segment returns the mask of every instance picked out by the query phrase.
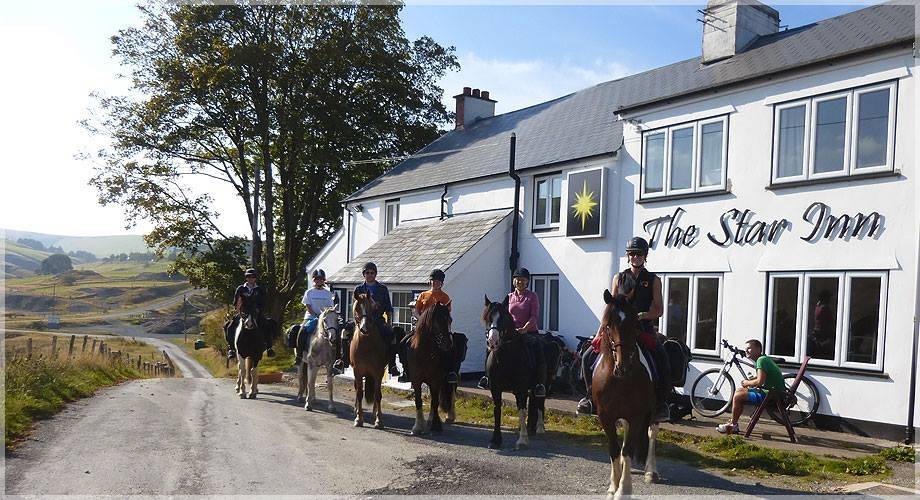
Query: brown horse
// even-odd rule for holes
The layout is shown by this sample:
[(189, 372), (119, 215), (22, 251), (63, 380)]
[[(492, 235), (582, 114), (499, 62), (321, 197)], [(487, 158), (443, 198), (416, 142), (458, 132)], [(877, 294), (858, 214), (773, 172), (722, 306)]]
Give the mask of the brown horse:
[(363, 426), (363, 418), (362, 397), (369, 403), (373, 402), (373, 410), (375, 418), (374, 428), (383, 429), (381, 405), (381, 387), (384, 370), (386, 366), (386, 345), (375, 321), (369, 317), (376, 306), (372, 298), (366, 294), (359, 294), (354, 297), (353, 315), (357, 330), (350, 343), (350, 361), (353, 368), (354, 380), (354, 385), (356, 392), (354, 426), (359, 427)]
[[(645, 482), (650, 483), (658, 480), (655, 459), (655, 445), (659, 425), (651, 422), (655, 402), (654, 386), (649, 373), (640, 360), (642, 355), (636, 343), (639, 330), (638, 316), (635, 309), (623, 295), (613, 296), (605, 289), (604, 296), (606, 306), (602, 320), (601, 360), (594, 372), (592, 395), (597, 405), (597, 414), (608, 440), (608, 451), (611, 462), (610, 486), (608, 490), (608, 498), (618, 498), (632, 494), (630, 457), (642, 457), (642, 453), (647, 449), (647, 457), (645, 461)], [(620, 449), (616, 426), (618, 421), (623, 421), (624, 433), (624, 443)]]
[(422, 394), (421, 390), (423, 383), (428, 385), (431, 396), (430, 415), (428, 425), (433, 432), (441, 432), (442, 424), (438, 410), (450, 413), (453, 405), (453, 387), (445, 382), (448, 369), (440, 352), (444, 345), (452, 350), (451, 319), (449, 306), (438, 302), (424, 311), (419, 318), (414, 335), (409, 343), (407, 351), (407, 370), (413, 387), (416, 409), (416, 419), (411, 434), (418, 435), (425, 431), (426, 425), (423, 413)]

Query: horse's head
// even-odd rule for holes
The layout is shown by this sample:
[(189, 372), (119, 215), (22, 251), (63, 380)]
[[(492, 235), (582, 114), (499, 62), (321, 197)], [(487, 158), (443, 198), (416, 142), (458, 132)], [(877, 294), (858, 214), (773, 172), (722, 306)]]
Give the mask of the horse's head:
[(627, 297), (621, 294), (613, 296), (608, 289), (604, 291), (604, 300), (606, 304), (602, 319), (602, 327), (606, 342), (613, 352), (620, 346), (626, 346), (630, 348), (635, 345), (639, 330), (638, 316), (635, 307), (629, 302)]
[(242, 313), (241, 317), (240, 326), (245, 330), (253, 330), (257, 328), (256, 320), (253, 314)]
[(318, 322), (317, 330), (319, 335), (331, 342), (334, 342), (338, 338), (340, 331), (340, 317), (335, 306), (334, 306), (323, 309), (321, 313)]
[(354, 296), (353, 315), (355, 323), (361, 333), (365, 335), (368, 331), (368, 328), (371, 327), (373, 322), (368, 320), (368, 319), (372, 312), (376, 308), (376, 304), (373, 299), (369, 294), (358, 294)]
[(487, 328), (487, 345), (490, 350), (497, 349), (506, 338), (504, 337), (514, 332), (514, 323), (508, 309), (508, 296), (501, 302), (491, 302), (485, 295), (485, 305), (482, 316), (482, 321)]

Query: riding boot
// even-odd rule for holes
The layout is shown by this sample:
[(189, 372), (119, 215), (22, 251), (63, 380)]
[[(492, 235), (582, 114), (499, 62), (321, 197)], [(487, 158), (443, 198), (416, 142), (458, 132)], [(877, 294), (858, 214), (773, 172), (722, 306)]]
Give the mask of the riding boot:
[(401, 374), (396, 364), (397, 346), (393, 344), (389, 344), (387, 347), (388, 369), (389, 375), (393, 377), (397, 377)]
[(236, 315), (225, 323), (225, 339), (227, 343), (227, 353), (228, 359), (233, 359), (236, 357), (234, 337), (237, 326), (240, 319), (238, 315)]
[(398, 382), (409, 382), (410, 380), (409, 370), (407, 361), (408, 355), (408, 342), (411, 338), (411, 335), (407, 335), (398, 345), (398, 357), (403, 368), (403, 373), (397, 378)]

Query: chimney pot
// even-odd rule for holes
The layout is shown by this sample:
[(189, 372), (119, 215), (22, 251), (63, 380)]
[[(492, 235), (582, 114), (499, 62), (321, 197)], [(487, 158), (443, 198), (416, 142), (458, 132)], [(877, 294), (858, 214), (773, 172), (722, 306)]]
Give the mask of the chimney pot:
[(456, 101), (455, 124), (455, 129), (461, 129), (465, 126), (471, 124), (480, 119), (493, 117), (495, 113), (495, 101), (491, 100), (489, 92), (469, 87), (464, 87), (462, 93), (454, 96)]
[(473, 89), (472, 92), (472, 96), (477, 98), (480, 97), (480, 89)]
[(471, 87), (463, 87), (463, 94), (466, 95), (471, 95), (472, 91)]
[(481, 98), (484, 99), (489, 99), (489, 91), (482, 91), (481, 94)]

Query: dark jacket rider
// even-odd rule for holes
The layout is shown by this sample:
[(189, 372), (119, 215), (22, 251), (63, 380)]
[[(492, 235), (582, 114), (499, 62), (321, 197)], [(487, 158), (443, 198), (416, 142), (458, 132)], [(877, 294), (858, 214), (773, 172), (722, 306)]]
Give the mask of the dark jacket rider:
[[(257, 284), (258, 274), (255, 269), (250, 268), (245, 271), (245, 282), (236, 288), (233, 301), (236, 314), (232, 320), (225, 327), (225, 339), (228, 345), (227, 356), (231, 359), (235, 358), (235, 334), (242, 314), (254, 316), (258, 325), (262, 325), (265, 318), (264, 312), (266, 300), (266, 291)], [(268, 357), (275, 356), (271, 344), (271, 334), (266, 332), (265, 340)]]
[(365, 281), (354, 289), (352, 296), (356, 297), (360, 294), (367, 294), (372, 298), (376, 306), (370, 313), (368, 319), (373, 321), (380, 332), (387, 347), (387, 353), (388, 370), (391, 376), (398, 377), (400, 373), (395, 363), (397, 350), (396, 343), (399, 339), (395, 339), (391, 324), (393, 316), (393, 308), (390, 298), (390, 294), (387, 287), (376, 280), (377, 268), (373, 262), (368, 262), (361, 268)]

